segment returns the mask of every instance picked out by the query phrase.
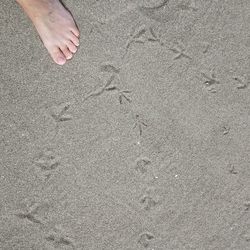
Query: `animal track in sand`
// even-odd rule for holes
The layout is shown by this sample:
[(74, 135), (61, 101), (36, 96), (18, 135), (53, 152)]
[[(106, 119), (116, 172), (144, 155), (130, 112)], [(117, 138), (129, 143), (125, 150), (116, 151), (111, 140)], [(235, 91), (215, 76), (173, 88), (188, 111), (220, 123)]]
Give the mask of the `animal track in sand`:
[(71, 105), (71, 103), (69, 102), (63, 102), (58, 105), (52, 106), (50, 109), (50, 114), (52, 117), (57, 123), (60, 122), (68, 121), (72, 119), (72, 117), (71, 115), (66, 113), (66, 110), (67, 112)]
[(23, 213), (21, 212), (19, 213), (14, 214), (20, 219), (27, 219), (29, 221), (33, 223), (40, 224), (44, 224), (32, 214), (28, 213)]
[(119, 74), (121, 69), (120, 67), (114, 66), (112, 62), (105, 62), (101, 64), (99, 68), (101, 72), (106, 72), (114, 74)]
[(138, 2), (138, 6), (146, 9), (150, 9), (153, 10), (163, 8), (167, 6), (167, 5), (176, 4), (177, 4), (178, 8), (182, 10), (190, 10), (197, 11), (196, 0), (139, 0)]
[(53, 247), (59, 249), (66, 246), (70, 247), (72, 249), (76, 249), (76, 245), (75, 240), (71, 237), (65, 232), (64, 231), (61, 227), (57, 227), (53, 230), (52, 230), (49, 232), (47, 234), (44, 238), (49, 244), (53, 245)]
[(162, 202), (160, 196), (153, 192), (152, 188), (147, 188), (143, 195), (142, 194), (139, 198), (139, 202), (143, 209), (149, 212), (150, 211), (156, 209)]
[(140, 158), (136, 160), (135, 170), (141, 173), (142, 174), (143, 174), (147, 173), (149, 166), (151, 166), (152, 163), (150, 162), (152, 161), (147, 158), (143, 157), (144, 158)]
[(48, 111), (48, 112), (55, 122), (56, 124), (55, 130), (55, 134), (53, 138), (53, 139), (57, 136), (59, 129), (59, 124), (63, 122), (69, 121), (73, 119), (72, 115), (67, 112), (69, 109), (71, 105), (71, 103), (69, 102), (62, 102), (57, 105), (54, 105), (50, 107), (46, 107)]
[[(108, 72), (112, 74), (106, 82), (105, 85), (90, 93), (85, 97), (83, 101), (85, 101), (92, 97), (96, 97), (101, 95), (105, 92), (116, 92), (118, 95), (118, 99), (120, 104), (124, 104), (124, 100), (130, 103), (132, 102), (130, 98), (127, 95), (133, 91), (129, 90), (120, 89), (120, 87), (116, 85), (111, 85), (116, 78), (117, 78), (116, 74), (119, 72), (118, 69), (117, 69), (110, 65), (104, 65), (106, 66), (102, 66), (102, 71)], [(102, 82), (101, 80), (98, 76), (97, 79), (101, 84)], [(94, 79), (96, 78), (94, 77), (93, 77)]]
[(207, 79), (206, 80), (204, 83), (206, 86), (210, 86), (216, 84), (220, 84), (219, 80), (217, 80), (214, 73), (211, 74), (211, 76), (209, 76), (206, 74), (202, 72), (202, 76)]
[(21, 219), (25, 219), (32, 223), (38, 224), (40, 225), (44, 225), (44, 219), (41, 218), (37, 215), (42, 211), (47, 211), (49, 204), (46, 202), (32, 202), (27, 208), (25, 212), (15, 212), (14, 214), (17, 218)]
[(137, 158), (134, 164), (134, 168), (137, 173), (146, 181), (151, 181), (157, 179), (158, 177), (155, 173), (155, 168), (154, 170), (152, 162), (149, 158), (145, 157), (139, 157), (141, 158)]
[(158, 203), (158, 202), (155, 198), (150, 195), (143, 195), (140, 199), (140, 203), (146, 211), (149, 211), (153, 209)]
[(143, 15), (152, 20), (156, 21), (160, 23), (165, 23), (170, 21), (174, 21), (177, 19), (181, 12), (185, 12), (189, 11), (196, 12), (198, 9), (194, 0), (165, 0), (159, 1), (147, 0), (141, 1), (138, 5), (137, 9), (141, 15)]
[(154, 29), (152, 29), (154, 28), (150, 26), (148, 29), (148, 36), (147, 40), (150, 42), (157, 42), (162, 46), (164, 46), (164, 42), (162, 40), (160, 33), (156, 33)]
[(243, 81), (242, 77), (235, 77), (233, 78), (236, 82), (236, 88), (239, 89), (243, 89), (247, 88), (247, 87), (249, 83), (248, 81), (244, 79)]
[(119, 103), (122, 104), (123, 104), (124, 100), (125, 100), (130, 103), (132, 102), (130, 98), (126, 96), (128, 95), (126, 94), (133, 92), (129, 90), (124, 90), (118, 89), (120, 88), (116, 86), (112, 86), (110, 87), (105, 89), (105, 91), (116, 91), (118, 94)]
[(137, 242), (142, 246), (145, 248), (147, 248), (151, 245), (150, 244), (155, 237), (152, 233), (148, 232), (143, 232), (145, 233), (141, 233), (139, 236), (139, 238)]
[(176, 54), (176, 56), (172, 59), (175, 60), (183, 58), (186, 58), (191, 60), (192, 59), (189, 55), (185, 53), (186, 50), (183, 44), (179, 43), (177, 44), (175, 44), (172, 48), (168, 49), (170, 50)]
[(147, 30), (146, 25), (142, 25), (136, 28), (133, 28), (130, 32), (128, 40), (126, 42), (124, 55), (123, 53), (122, 58), (123, 60), (128, 53), (129, 49), (133, 43), (145, 43), (145, 35)]
[(155, 10), (162, 9), (166, 7), (174, 8), (174, 7), (179, 9), (180, 10), (187, 10), (196, 11), (198, 10), (196, 2), (196, 0), (139, 0), (138, 5), (139, 8), (144, 9), (151, 10)]
[(60, 157), (56, 155), (53, 149), (49, 148), (45, 148), (44, 150), (39, 153), (38, 157), (35, 157), (34, 161), (35, 165), (39, 167), (41, 170), (48, 171), (56, 169), (60, 164)]
[(112, 90), (110, 87), (110, 86), (118, 77), (118, 81), (120, 79), (119, 74), (121, 70), (121, 67), (116, 66), (115, 67), (113, 62), (112, 62), (107, 61), (107, 62), (102, 63), (99, 67), (100, 72), (103, 73), (107, 73), (111, 74), (107, 80), (103, 84), (103, 80), (99, 77), (96, 75), (94, 76), (90, 75), (91, 78), (98, 82), (102, 86), (91, 92), (84, 98), (83, 102), (87, 100), (92, 97), (96, 97), (101, 95), (102, 94), (107, 90)]
[[(90, 92), (84, 99), (83, 102), (87, 101), (88, 99), (92, 97), (96, 97), (99, 96), (105, 92), (105, 91), (111, 84), (115, 79), (115, 75), (113, 73), (106, 82), (104, 86), (102, 86), (95, 90)], [(95, 80), (99, 81), (100, 84), (103, 84), (100, 78), (96, 76), (96, 77), (91, 76), (91, 78), (93, 78)]]
[(230, 164), (229, 163), (230, 170), (229, 168), (229, 173), (232, 174), (236, 175), (237, 173), (238, 175), (238, 171), (235, 170), (235, 166), (234, 166)]
[(44, 148), (38, 155), (34, 157), (33, 162), (38, 168), (37, 171), (37, 176), (42, 179), (45, 180), (46, 180), (51, 176), (52, 172), (58, 168), (60, 166), (61, 162), (60, 163), (61, 158), (57, 155), (56, 154), (52, 148), (47, 148)]
[(135, 119), (135, 123), (133, 129), (137, 127), (139, 130), (139, 135), (142, 136), (143, 131), (143, 127), (147, 127), (148, 125), (144, 122), (143, 118), (142, 120), (138, 114), (136, 114)]
[(211, 92), (212, 93), (216, 93), (217, 91), (215, 87), (213, 86), (216, 84), (220, 84), (220, 81), (218, 80), (213, 72), (212, 72), (209, 77), (209, 75), (203, 72), (201, 72), (202, 77), (206, 79), (207, 80), (203, 80), (203, 83), (206, 87), (207, 91)]
[(138, 6), (141, 7), (149, 9), (158, 9), (163, 7), (168, 4), (171, 0), (139, 0), (138, 2)]
[(156, 42), (160, 44), (162, 47), (164, 44), (164, 43), (161, 39), (161, 38), (160, 34), (157, 34), (151, 26), (147, 26), (143, 24), (138, 27), (133, 27), (130, 32), (129, 37), (126, 42), (125, 49), (125, 51), (122, 57), (122, 59), (124, 59), (126, 55), (127, 55), (132, 44), (144, 44), (147, 42)]
[(117, 77), (119, 82), (120, 82), (120, 78), (119, 74), (121, 70), (121, 67), (116, 67), (110, 62), (104, 62), (100, 67), (100, 71), (103, 72), (110, 73), (112, 74), (109, 80), (105, 86), (104, 87), (102, 91), (113, 91), (118, 93), (118, 97), (120, 105), (121, 103), (122, 105), (124, 100), (125, 100), (130, 103), (131, 103), (131, 99), (127, 96), (127, 94), (133, 92), (129, 90), (124, 90), (120, 89), (120, 87), (116, 85), (116, 86), (114, 85), (110, 86), (110, 85)]

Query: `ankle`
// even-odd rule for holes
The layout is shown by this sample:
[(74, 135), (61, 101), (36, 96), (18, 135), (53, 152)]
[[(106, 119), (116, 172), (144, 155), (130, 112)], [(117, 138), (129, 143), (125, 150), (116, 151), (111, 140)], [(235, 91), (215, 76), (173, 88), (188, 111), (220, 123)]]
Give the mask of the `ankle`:
[(54, 0), (16, 0), (16, 1), (24, 10), (29, 17), (33, 20), (42, 16), (47, 15), (50, 13), (51, 8), (52, 4), (54, 4), (57, 2)]

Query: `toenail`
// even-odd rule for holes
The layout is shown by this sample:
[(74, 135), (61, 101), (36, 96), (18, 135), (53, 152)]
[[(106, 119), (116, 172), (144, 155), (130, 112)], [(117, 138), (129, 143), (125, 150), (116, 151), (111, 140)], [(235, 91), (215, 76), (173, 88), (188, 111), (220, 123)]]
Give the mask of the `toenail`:
[(59, 57), (57, 61), (60, 65), (62, 65), (66, 62), (65, 58), (61, 57)]

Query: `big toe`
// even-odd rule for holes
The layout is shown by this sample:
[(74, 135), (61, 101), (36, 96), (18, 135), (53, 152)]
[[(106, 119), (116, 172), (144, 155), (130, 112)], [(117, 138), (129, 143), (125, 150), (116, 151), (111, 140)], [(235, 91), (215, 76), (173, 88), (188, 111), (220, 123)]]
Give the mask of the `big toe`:
[(62, 65), (66, 63), (66, 59), (65, 56), (59, 48), (60, 47), (58, 47), (49, 49), (48, 50), (51, 56), (55, 63), (60, 64), (58, 65)]

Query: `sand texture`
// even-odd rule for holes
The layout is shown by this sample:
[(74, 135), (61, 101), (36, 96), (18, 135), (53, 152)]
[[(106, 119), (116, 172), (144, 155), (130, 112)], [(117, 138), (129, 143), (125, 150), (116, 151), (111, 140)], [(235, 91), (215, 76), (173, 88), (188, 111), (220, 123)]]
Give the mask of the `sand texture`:
[(83, 0), (67, 0), (63, 1), (75, 18), (81, 33), (80, 47), (72, 59), (62, 67), (54, 64), (40, 40), (32, 24), (14, 0), (0, 2), (0, 24), (1, 28), (0, 49), (0, 250), (72, 250), (245, 250), (250, 249), (250, 29), (250, 0)]

